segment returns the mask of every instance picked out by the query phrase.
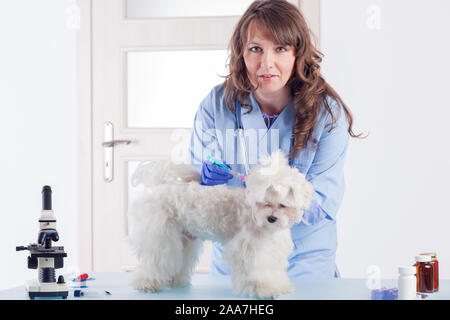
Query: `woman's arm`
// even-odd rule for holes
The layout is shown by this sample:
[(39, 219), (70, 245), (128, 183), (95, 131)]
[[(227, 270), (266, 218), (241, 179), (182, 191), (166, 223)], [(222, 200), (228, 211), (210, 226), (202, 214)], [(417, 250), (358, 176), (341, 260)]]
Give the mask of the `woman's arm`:
[(187, 162), (195, 167), (200, 174), (202, 168), (202, 164), (205, 160), (208, 154), (212, 156), (219, 151), (219, 145), (216, 137), (214, 116), (213, 111), (213, 104), (217, 98), (213, 89), (208, 95), (200, 104), (200, 106), (195, 116), (193, 130), (190, 141), (187, 157)]
[[(343, 167), (349, 140), (348, 125), (344, 109), (333, 100), (330, 106), (334, 116), (338, 118), (333, 129), (329, 132), (329, 127), (324, 127), (318, 143), (318, 147), (311, 165), (306, 175), (307, 180), (312, 183), (315, 191), (313, 195), (313, 200), (310, 206), (304, 213), (304, 218), (305, 224), (314, 224), (320, 221), (324, 218), (334, 220), (343, 198), (345, 186)], [(325, 126), (331, 122), (331, 115), (328, 113), (322, 125)]]

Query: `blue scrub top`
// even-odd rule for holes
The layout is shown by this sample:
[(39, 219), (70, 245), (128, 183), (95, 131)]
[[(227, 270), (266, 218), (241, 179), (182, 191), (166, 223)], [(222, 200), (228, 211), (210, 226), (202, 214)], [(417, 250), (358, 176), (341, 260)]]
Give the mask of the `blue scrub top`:
[[(335, 261), (337, 245), (336, 222), (336, 215), (342, 200), (345, 186), (343, 169), (349, 138), (347, 118), (341, 105), (329, 97), (328, 101), (333, 114), (337, 120), (332, 131), (326, 125), (331, 123), (331, 116), (324, 108), (318, 117), (313, 136), (318, 142), (317, 148), (309, 146), (302, 150), (290, 163), (306, 175), (306, 179), (311, 182), (315, 190), (310, 208), (305, 210), (302, 222), (294, 225), (291, 230), (294, 249), (289, 258), (288, 277), (320, 278), (325, 279), (340, 277)], [(195, 116), (188, 157), (188, 161), (200, 171), (202, 163), (208, 155), (226, 161), (234, 171), (245, 173), (239, 141), (235, 133), (236, 127), (235, 115), (227, 108), (225, 101), (225, 88), (223, 84), (215, 86), (202, 102)], [(258, 103), (251, 92), (248, 103), (254, 107), (249, 114), (247, 108), (241, 107), (241, 115), (246, 141), (247, 154), (250, 169), (257, 164), (259, 158), (270, 155), (273, 151), (280, 149), (288, 156), (291, 150), (291, 140), (295, 119), (294, 105), (292, 100), (282, 111), (268, 129)], [(222, 259), (223, 248), (217, 243), (213, 243), (211, 272), (225, 275), (230, 274), (230, 266)], [(243, 187), (242, 181), (235, 176), (226, 184), (237, 187)]]

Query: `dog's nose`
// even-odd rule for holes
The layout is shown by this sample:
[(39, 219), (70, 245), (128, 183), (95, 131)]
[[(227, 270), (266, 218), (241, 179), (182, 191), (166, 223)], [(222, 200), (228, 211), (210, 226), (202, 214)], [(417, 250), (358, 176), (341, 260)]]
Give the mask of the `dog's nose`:
[(278, 217), (271, 216), (270, 215), (267, 219), (269, 223), (272, 223), (276, 222), (277, 218)]

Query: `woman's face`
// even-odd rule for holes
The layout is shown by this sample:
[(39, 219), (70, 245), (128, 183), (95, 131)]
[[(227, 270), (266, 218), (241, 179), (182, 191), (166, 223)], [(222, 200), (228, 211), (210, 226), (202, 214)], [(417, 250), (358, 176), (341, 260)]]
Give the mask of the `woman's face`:
[(284, 88), (292, 73), (295, 61), (295, 54), (294, 47), (289, 45), (282, 45), (275, 43), (269, 35), (262, 23), (252, 21), (249, 26), (248, 31), (247, 42), (244, 49), (244, 59), (247, 70), (247, 75), (254, 86), (259, 88), (255, 90), (261, 94), (268, 94), (275, 93)]

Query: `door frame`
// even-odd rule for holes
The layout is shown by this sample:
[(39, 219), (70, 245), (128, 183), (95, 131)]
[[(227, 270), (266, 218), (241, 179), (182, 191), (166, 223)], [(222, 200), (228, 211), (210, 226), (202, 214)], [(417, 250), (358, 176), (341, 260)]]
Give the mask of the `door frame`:
[[(93, 271), (93, 202), (94, 198), (93, 191), (93, 122), (92, 81), (92, 0), (77, 0), (77, 4), (80, 9), (80, 27), (77, 32), (77, 82), (77, 93), (78, 115), (77, 123), (78, 135), (77, 145), (78, 163), (78, 205), (77, 212), (78, 216), (77, 237), (77, 260), (79, 269), (84, 272), (88, 272)], [(302, 10), (314, 35), (317, 48), (320, 50), (320, 0), (297, 0), (299, 6)], [(124, 1), (122, 0), (112, 0), (115, 1)]]

